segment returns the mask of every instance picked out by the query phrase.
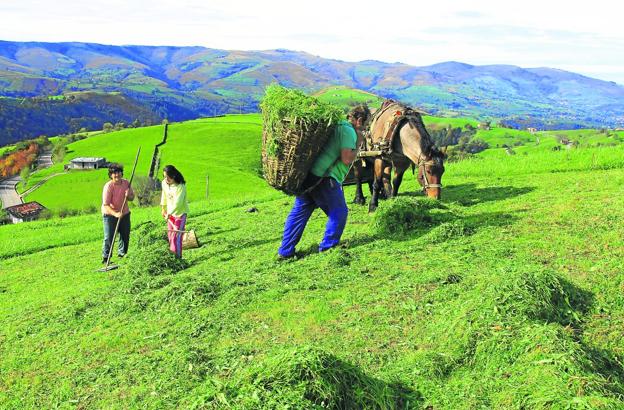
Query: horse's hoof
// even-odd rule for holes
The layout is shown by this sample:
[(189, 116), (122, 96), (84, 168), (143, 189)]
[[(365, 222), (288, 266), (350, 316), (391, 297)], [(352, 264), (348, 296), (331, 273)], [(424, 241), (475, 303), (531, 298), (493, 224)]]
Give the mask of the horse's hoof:
[(375, 212), (375, 211), (377, 208), (377, 206), (369, 205), (369, 209), (368, 212), (371, 213)]
[(364, 198), (355, 198), (353, 201), (354, 204), (363, 205), (366, 203), (366, 199)]

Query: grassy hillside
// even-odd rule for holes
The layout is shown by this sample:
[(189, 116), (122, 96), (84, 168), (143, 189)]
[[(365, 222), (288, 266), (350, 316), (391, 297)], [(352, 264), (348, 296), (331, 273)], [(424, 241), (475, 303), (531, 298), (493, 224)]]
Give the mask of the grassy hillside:
[[(168, 142), (160, 148), (161, 156), (161, 167), (170, 162), (183, 171), (189, 182), (189, 193), (191, 200), (206, 198), (206, 185), (208, 182), (208, 195), (213, 199), (236, 198), (241, 190), (249, 194), (256, 192), (261, 195), (255, 188), (263, 181), (260, 175), (260, 148), (258, 144), (258, 136), (261, 131), (261, 119), (259, 114), (235, 115), (170, 124), (168, 132)], [(63, 164), (76, 157), (105, 157), (110, 161), (120, 162), (126, 166), (126, 175), (128, 179), (138, 146), (142, 149), (136, 175), (148, 175), (154, 146), (162, 141), (164, 126), (154, 126), (97, 135), (68, 145), (69, 151), (63, 163), (33, 174), (24, 191), (48, 176), (62, 172)], [(82, 209), (101, 205), (101, 189), (108, 179), (106, 170), (92, 171), (74, 171), (53, 177), (26, 197), (27, 200), (36, 200), (51, 209)], [(240, 171), (252, 169), (255, 176), (251, 181), (248, 173)], [(226, 173), (229, 178), (219, 178)], [(162, 175), (158, 174), (158, 179), (162, 179)]]
[[(239, 197), (239, 193), (263, 195), (258, 189), (264, 182), (261, 177), (260, 148), (258, 141), (262, 124), (260, 114), (246, 114), (202, 119), (170, 124), (168, 142), (160, 148), (161, 156), (161, 168), (168, 163), (172, 163), (178, 167), (188, 176), (191, 199), (205, 199), (207, 195), (216, 200)], [(46, 178), (55, 175), (39, 188), (26, 196), (25, 200), (38, 201), (53, 210), (66, 209), (79, 210), (99, 208), (101, 189), (108, 178), (105, 170), (93, 171), (71, 171), (63, 175), (63, 165), (77, 157), (105, 157), (110, 161), (120, 162), (126, 166), (128, 178), (138, 146), (143, 148), (136, 174), (147, 176), (154, 146), (162, 140), (164, 127), (160, 125), (119, 131), (107, 134), (96, 134), (91, 137), (68, 145), (68, 152), (63, 163), (32, 174), (26, 186), (19, 189), (24, 192)], [(481, 157), (504, 156), (503, 145), (511, 146), (516, 153), (551, 151), (555, 147), (562, 147), (559, 141), (563, 138), (577, 142), (580, 147), (606, 147), (620, 145), (624, 139), (624, 132), (591, 130), (553, 131), (532, 134), (527, 131), (495, 127), (490, 130), (478, 130), (476, 136), (489, 144), (490, 149), (482, 153)], [(368, 94), (347, 90), (327, 89), (319, 98), (348, 107), (348, 98), (353, 98), (360, 102), (370, 103)], [(424, 122), (429, 129), (452, 127), (477, 126), (478, 122), (472, 119), (423, 116)], [(588, 151), (565, 150), (566, 154), (552, 154), (559, 165), (557, 158), (580, 158), (579, 161), (588, 161), (587, 156), (596, 156)], [(254, 178), (248, 179), (247, 169), (253, 169)], [(340, 96), (350, 96), (336, 100), (336, 93)], [(230, 175), (227, 179), (218, 177), (224, 174)]]
[[(258, 177), (259, 119), (253, 116), (234, 116), (172, 125), (163, 158), (185, 171), (192, 200), (188, 226), (196, 230), (203, 247), (185, 252), (186, 265), (177, 265), (167, 255), (158, 208), (134, 208), (131, 249), (120, 270), (96, 274), (101, 250), (101, 222), (98, 214), (0, 227), (0, 402), (3, 408), (294, 408), (424, 408), (447, 409), (508, 408), (622, 408), (624, 404), (624, 281), (622, 276), (624, 197), (624, 147), (586, 147), (558, 152), (541, 145), (525, 144), (516, 155), (507, 155), (503, 149), (489, 149), (475, 159), (447, 165), (441, 207), (414, 214), (421, 222), (405, 236), (380, 233), (397, 201), (386, 201), (373, 216), (363, 207), (352, 205), (342, 247), (323, 254), (315, 253), (327, 219), (319, 211), (313, 215), (299, 248), (305, 257), (282, 263), (275, 259), (284, 220), (293, 201), (271, 189)], [(117, 137), (120, 160), (132, 157), (138, 139), (152, 137), (126, 134)], [(422, 201), (413, 178), (407, 176), (400, 201)], [(204, 175), (210, 175), (209, 200), (204, 199)], [(157, 140), (162, 130), (154, 126), (153, 138)], [(349, 201), (355, 188), (345, 188)]]
[(343, 86), (332, 86), (324, 89), (313, 95), (322, 101), (328, 102), (345, 107), (353, 106), (359, 104), (366, 104), (372, 108), (379, 108), (383, 102), (384, 99), (376, 95), (364, 91)]

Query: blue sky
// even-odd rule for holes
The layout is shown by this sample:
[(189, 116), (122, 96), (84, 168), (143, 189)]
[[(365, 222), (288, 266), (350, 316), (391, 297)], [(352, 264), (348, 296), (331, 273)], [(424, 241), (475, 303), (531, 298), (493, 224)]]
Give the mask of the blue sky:
[(301, 2), (242, 0), (233, 1), (211, 0), (81, 0), (3, 0), (0, 6), (0, 39), (16, 41), (74, 41), (116, 44), (199, 46), (232, 50), (261, 50), (282, 48), (306, 52), (323, 57), (348, 61), (375, 60), (421, 66), (447, 61), (459, 61), (475, 65), (510, 64), (525, 67), (548, 67), (566, 70), (624, 85), (624, 32), (620, 21), (624, 7), (612, 0), (570, 1), (527, 0), (515, 3), (489, 0), (371, 1), (320, 0)]

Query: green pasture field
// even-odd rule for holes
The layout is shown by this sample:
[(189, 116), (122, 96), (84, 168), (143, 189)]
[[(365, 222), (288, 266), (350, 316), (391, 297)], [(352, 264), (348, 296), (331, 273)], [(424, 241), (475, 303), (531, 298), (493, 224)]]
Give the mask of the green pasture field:
[[(398, 201), (383, 201), (376, 214), (369, 214), (366, 207), (351, 205), (355, 187), (345, 188), (350, 214), (341, 247), (320, 254), (316, 252), (327, 219), (319, 210), (312, 216), (299, 247), (303, 256), (286, 262), (275, 259), (284, 221), (294, 200), (273, 190), (258, 177), (260, 135), (259, 116), (242, 115), (172, 124), (162, 160), (180, 167), (188, 181), (191, 200), (188, 226), (196, 231), (202, 247), (184, 251), (184, 267), (168, 257), (159, 208), (133, 208), (131, 249), (118, 270), (96, 274), (101, 257), (101, 219), (97, 214), (0, 227), (0, 408), (85, 408), (304, 409), (317, 408), (418, 409), (624, 409), (624, 224), (624, 165), (622, 147), (588, 147), (554, 152), (544, 143), (516, 147), (514, 156), (500, 149), (486, 150), (473, 160), (447, 164), (441, 206), (427, 212), (407, 235), (382, 234), (376, 227)], [(76, 153), (107, 147), (125, 162), (131, 162), (138, 142), (158, 141), (163, 127), (153, 127), (153, 132), (136, 130), (93, 137), (70, 145)], [(423, 202), (413, 176), (407, 175), (398, 200)], [(203, 197), (204, 176), (209, 175), (209, 198)], [(152, 249), (144, 243), (150, 231), (156, 238)], [(100, 189), (103, 182), (99, 175), (91, 183)], [(115, 145), (103, 143), (109, 137), (117, 138)]]
[(372, 108), (379, 108), (384, 99), (373, 94), (342, 86), (334, 86), (322, 90), (313, 96), (324, 102), (329, 102), (337, 105), (347, 107), (358, 104), (366, 104)]
[[(209, 197), (216, 200), (236, 198), (241, 189), (248, 194), (255, 192), (262, 195), (258, 187), (266, 185), (261, 176), (260, 147), (258, 140), (262, 127), (260, 114), (246, 114), (202, 119), (180, 123), (170, 124), (167, 143), (160, 148), (161, 158), (157, 177), (160, 181), (163, 166), (171, 163), (180, 169), (188, 180), (188, 193), (191, 200)], [(56, 164), (49, 168), (32, 174), (23, 192), (49, 176), (63, 172), (63, 165), (77, 157), (104, 157), (108, 160), (125, 164), (125, 177), (129, 178), (137, 147), (141, 146), (141, 154), (136, 174), (147, 176), (155, 144), (161, 142), (165, 126), (159, 125), (97, 135), (68, 145), (68, 153), (62, 164)], [(90, 207), (100, 207), (102, 186), (108, 181), (107, 170), (72, 170), (65, 174), (52, 177), (24, 199), (31, 201), (38, 201), (50, 209), (69, 209), (80, 210)], [(226, 173), (229, 178), (222, 178)], [(253, 175), (250, 179), (250, 169)]]
[[(220, 200), (226, 199), (233, 200), (245, 199), (251, 196), (259, 199), (267, 195), (266, 183), (262, 177), (261, 150), (258, 138), (262, 130), (262, 120), (260, 114), (245, 114), (203, 119), (170, 125), (167, 143), (161, 147), (161, 165), (157, 178), (162, 180), (162, 168), (169, 163), (176, 166), (182, 173), (187, 181), (187, 192), (191, 200), (207, 199)], [(274, 192), (270, 191), (267, 196), (275, 198)]]
[[(26, 187), (22, 188), (22, 192), (33, 186), (38, 182), (51, 175), (64, 172), (62, 167), (72, 159), (79, 157), (105, 157), (108, 161), (122, 163), (125, 168), (125, 176), (129, 178), (138, 148), (141, 147), (141, 153), (135, 175), (147, 175), (155, 145), (162, 141), (164, 126), (157, 126), (129, 129), (107, 134), (100, 134), (69, 144), (67, 153), (63, 162), (56, 164), (49, 168), (35, 172), (30, 176)], [(106, 169), (99, 170), (73, 170), (63, 175), (53, 177), (26, 197), (25, 200), (40, 202), (50, 209), (66, 208), (71, 209), (81, 209), (91, 206), (99, 207), (101, 203), (101, 192), (103, 185), (109, 180)]]
[(468, 124), (475, 127), (480, 123), (474, 119), (462, 118), (453, 118), (437, 117), (426, 115), (422, 115), (423, 121), (428, 128), (445, 128), (449, 126), (453, 128), (464, 128)]

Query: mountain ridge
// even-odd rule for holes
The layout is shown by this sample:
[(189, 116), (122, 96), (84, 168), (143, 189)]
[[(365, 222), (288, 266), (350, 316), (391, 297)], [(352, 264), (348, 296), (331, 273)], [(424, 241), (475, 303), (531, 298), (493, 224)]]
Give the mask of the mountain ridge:
[[(6, 97), (35, 97), (73, 92), (120, 92), (134, 97), (140, 105), (142, 100), (167, 100), (198, 117), (223, 113), (257, 111), (265, 86), (272, 82), (313, 93), (328, 86), (341, 85), (399, 100), (442, 116), (469, 116), (481, 119), (503, 121), (510, 126), (535, 126), (540, 128), (618, 127), (624, 125), (624, 87), (613, 82), (605, 81), (562, 70), (545, 67), (527, 68), (512, 65), (496, 64), (479, 66), (456, 61), (448, 61), (426, 66), (413, 66), (402, 63), (389, 63), (373, 60), (354, 62), (319, 57), (306, 52), (281, 49), (254, 51), (213, 49), (199, 46), (152, 46), (130, 45), (119, 46), (77, 42), (56, 43), (0, 41), (0, 95)], [(185, 120), (174, 111), (161, 113), (172, 120)]]

